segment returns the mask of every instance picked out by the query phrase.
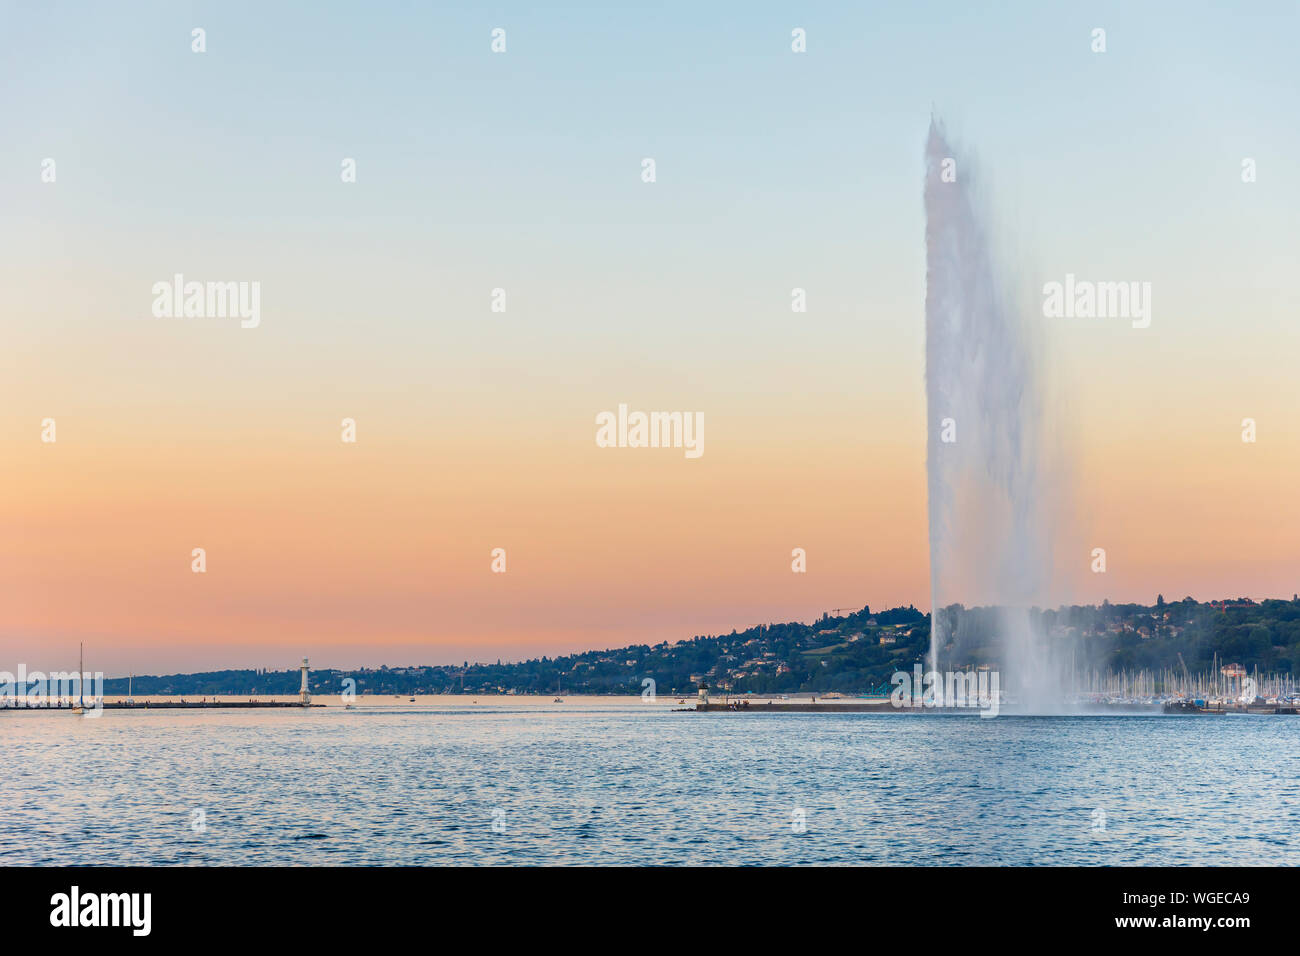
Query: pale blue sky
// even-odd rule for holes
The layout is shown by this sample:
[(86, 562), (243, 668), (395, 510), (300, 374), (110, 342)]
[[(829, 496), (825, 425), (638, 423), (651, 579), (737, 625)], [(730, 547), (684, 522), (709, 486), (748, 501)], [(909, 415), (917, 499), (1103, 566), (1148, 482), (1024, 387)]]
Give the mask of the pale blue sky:
[[(262, 332), (290, 364), (305, 342), (334, 347), (340, 368), (366, 358), (375, 388), (433, 376), (449, 382), (484, 368), (530, 376), (540, 354), (559, 361), (555, 374), (621, 382), (641, 356), (646, 383), (739, 392), (764, 379), (785, 382), (787, 391), (861, 394), (860, 370), (888, 402), (919, 410), (924, 266), (920, 152), (932, 103), (984, 171), (1005, 252), (1028, 290), (1067, 273), (1153, 281), (1158, 318), (1121, 374), (1148, 367), (1158, 346), (1186, 356), (1262, 356), (1254, 378), (1287, 375), (1296, 345), (1293, 276), (1299, 147), (1296, 3), (946, 3), (569, 5), (167, 3), (7, 4), (0, 44), (0, 138), (1, 277), (14, 313), (60, 289), (58, 315), (135, 315), (144, 287), (185, 268), (264, 278), (266, 308), (281, 315)], [(507, 342), (478, 325), (487, 288), (509, 286), (517, 321)], [(1068, 343), (1079, 364), (1118, 360), (1105, 330)], [(17, 343), (53, 347), (47, 318), (8, 329)], [(812, 312), (792, 336), (789, 288), (807, 287)], [(38, 183), (44, 156), (60, 163), (57, 189)], [(642, 156), (657, 159), (659, 181), (651, 188), (638, 179)], [(1238, 173), (1243, 156), (1258, 160), (1259, 182), (1244, 187)], [(339, 184), (342, 157), (357, 158), (359, 183)], [(488, 51), (494, 26), (507, 29), (508, 53)], [(790, 52), (792, 27), (807, 29), (808, 53)], [(207, 29), (207, 53), (190, 52), (192, 27)], [(1092, 28), (1107, 30), (1107, 53), (1090, 52)]]
[[(262, 219), (307, 223), (390, 217), (401, 225), (521, 223), (559, 227), (622, 223), (776, 224), (822, 240), (916, 234), (917, 148), (931, 103), (998, 168), (1001, 190), (1086, 222), (1097, 209), (1139, 209), (1153, 198), (1204, 185), (1245, 154), (1260, 159), (1264, 183), (1285, 178), (1300, 145), (1294, 114), (1298, 82), (1295, 3), (946, 3), (892, 4), (748, 4), (728, 10), (689, 3), (610, 9), (608, 4), (516, 5), (194, 3), (7, 4), (3, 34), (4, 199), (21, 216), (38, 197), (16, 187), (36, 156), (64, 157), (64, 182), (95, 187), (81, 214), (123, 215), (136, 223)], [(342, 155), (359, 158), (365, 207), (320, 203), (319, 186), (335, 182)], [(629, 190), (644, 154), (660, 162), (659, 191)], [(509, 53), (491, 56), (488, 31), (496, 25), (508, 30)], [(799, 57), (788, 50), (791, 27), (807, 28), (810, 51)], [(188, 30), (198, 24), (208, 29), (208, 53), (191, 54)], [(1089, 31), (1107, 29), (1108, 53), (1089, 52)], [(737, 227), (737, 245), (767, 240)]]

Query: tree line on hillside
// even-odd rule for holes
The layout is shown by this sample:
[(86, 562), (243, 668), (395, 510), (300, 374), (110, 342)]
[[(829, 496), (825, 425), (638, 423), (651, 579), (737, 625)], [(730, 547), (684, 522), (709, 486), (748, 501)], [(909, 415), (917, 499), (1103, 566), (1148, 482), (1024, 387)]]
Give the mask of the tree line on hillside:
[[(795, 622), (764, 624), (733, 633), (521, 661), (348, 670), (320, 669), (309, 674), (312, 694), (338, 694), (352, 681), (356, 694), (388, 696), (416, 694), (639, 694), (652, 686), (657, 695), (693, 695), (700, 686), (737, 693), (865, 693), (889, 688), (891, 674), (928, 662), (931, 617), (910, 606), (873, 613), (868, 606), (845, 616), (824, 616), (812, 624)], [(1167, 603), (1161, 595), (1153, 606), (1125, 603), (1026, 611), (1032, 627), (1048, 641), (1067, 645), (1081, 664), (1100, 671), (1173, 670), (1207, 671), (1227, 661), (1263, 671), (1300, 675), (1300, 599), (1199, 603), (1190, 598)], [(299, 690), (299, 670), (234, 670), (134, 678), (133, 692), (140, 695), (293, 695)], [(941, 633), (953, 638), (949, 663), (954, 666), (998, 666), (998, 610), (956, 606), (940, 609)], [(126, 679), (105, 681), (107, 695), (126, 694)]]

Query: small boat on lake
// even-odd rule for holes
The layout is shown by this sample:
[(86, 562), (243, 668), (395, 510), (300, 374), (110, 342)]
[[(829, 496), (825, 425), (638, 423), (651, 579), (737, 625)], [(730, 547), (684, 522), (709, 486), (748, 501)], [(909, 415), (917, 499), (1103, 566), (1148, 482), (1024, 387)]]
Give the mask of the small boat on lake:
[(85, 715), (84, 696), (84, 642), (80, 643), (79, 661), (78, 682), (79, 700), (78, 705), (72, 708), (72, 714)]

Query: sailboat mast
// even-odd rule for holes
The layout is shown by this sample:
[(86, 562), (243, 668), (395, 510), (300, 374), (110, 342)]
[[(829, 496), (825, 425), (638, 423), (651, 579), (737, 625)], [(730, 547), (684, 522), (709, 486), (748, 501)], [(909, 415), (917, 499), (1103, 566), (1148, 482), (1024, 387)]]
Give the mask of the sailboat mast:
[(78, 684), (80, 699), (80, 705), (84, 710), (84, 641), (80, 643), (79, 660)]

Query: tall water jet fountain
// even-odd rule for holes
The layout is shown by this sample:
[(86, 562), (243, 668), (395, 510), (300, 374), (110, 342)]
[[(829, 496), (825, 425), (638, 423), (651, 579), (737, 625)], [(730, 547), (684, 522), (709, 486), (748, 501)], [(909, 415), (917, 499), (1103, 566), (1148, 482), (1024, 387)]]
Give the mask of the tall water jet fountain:
[(926, 319), (927, 468), (932, 611), (931, 666), (940, 672), (985, 664), (997, 667), (1012, 709), (1032, 713), (1057, 713), (1068, 709), (1060, 647), (1055, 652), (1031, 608), (1045, 604), (1053, 570), (1051, 493), (1056, 472), (1045, 437), (1043, 364), (1032, 303), (1018, 295), (1011, 271), (998, 261), (982, 193), (970, 163), (950, 146), (941, 127), (932, 119), (927, 143), (925, 189), (927, 268)]

